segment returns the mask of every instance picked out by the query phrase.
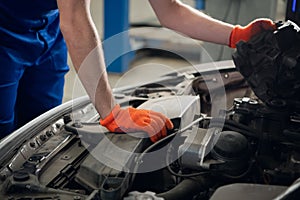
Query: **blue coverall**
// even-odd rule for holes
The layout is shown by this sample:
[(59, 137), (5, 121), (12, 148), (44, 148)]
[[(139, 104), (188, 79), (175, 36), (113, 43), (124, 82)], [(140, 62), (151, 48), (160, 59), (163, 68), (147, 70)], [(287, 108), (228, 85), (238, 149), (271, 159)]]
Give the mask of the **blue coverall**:
[(56, 0), (2, 0), (0, 3), (0, 96), (0, 139), (34, 118), (48, 110), (62, 103), (64, 81), (64, 77), (69, 68), (67, 64), (67, 50), (66, 45), (59, 28), (59, 15), (57, 7)]

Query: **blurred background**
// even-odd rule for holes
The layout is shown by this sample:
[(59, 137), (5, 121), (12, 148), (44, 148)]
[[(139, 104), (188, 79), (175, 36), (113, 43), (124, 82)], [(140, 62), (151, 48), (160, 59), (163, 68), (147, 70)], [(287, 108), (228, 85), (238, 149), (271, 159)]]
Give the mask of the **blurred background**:
[[(231, 55), (234, 50), (222, 45), (213, 44), (194, 40), (183, 36), (173, 31), (161, 27), (148, 1), (146, 0), (126, 0), (122, 1), (114, 0), (93, 0), (91, 6), (92, 16), (102, 41), (106, 41), (117, 32), (124, 31), (128, 31), (119, 38), (121, 39), (114, 43), (109, 43), (109, 48), (115, 50), (132, 48), (132, 52), (116, 61), (109, 66), (108, 71), (109, 80), (112, 88), (122, 86), (133, 83), (155, 78), (160, 74), (193, 64), (204, 63), (231, 59)], [(183, 0), (181, 1), (217, 19), (234, 24), (246, 25), (254, 19), (261, 17), (266, 17), (276, 21), (285, 21), (287, 6), (287, 0)], [(69, 58), (70, 72), (66, 75), (66, 80), (64, 98), (64, 102), (86, 94), (76, 75)], [(112, 50), (105, 50), (105, 57), (110, 56)]]

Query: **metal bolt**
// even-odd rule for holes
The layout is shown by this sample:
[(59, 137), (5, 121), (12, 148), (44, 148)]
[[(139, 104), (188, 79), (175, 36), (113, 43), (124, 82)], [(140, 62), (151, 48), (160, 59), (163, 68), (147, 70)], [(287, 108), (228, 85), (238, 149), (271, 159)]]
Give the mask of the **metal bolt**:
[(71, 157), (72, 156), (66, 155), (65, 155), (61, 158), (64, 160), (69, 160)]

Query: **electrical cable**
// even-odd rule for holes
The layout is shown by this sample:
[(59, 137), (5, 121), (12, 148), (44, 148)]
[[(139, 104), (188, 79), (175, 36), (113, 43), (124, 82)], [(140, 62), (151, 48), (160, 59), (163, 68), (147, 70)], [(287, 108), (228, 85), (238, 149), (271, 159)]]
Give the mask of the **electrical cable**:
[[(210, 171), (205, 171), (194, 173), (188, 174), (184, 174), (178, 173), (173, 170), (170, 165), (169, 158), (170, 152), (171, 150), (169, 145), (166, 158), (166, 163), (168, 171), (173, 175), (177, 177), (186, 178), (188, 178), (203, 175), (211, 173)], [(233, 175), (223, 174), (225, 177), (233, 179), (238, 179), (243, 177), (249, 173), (252, 168), (254, 161), (251, 161), (248, 168), (242, 173), (238, 175)], [(224, 120), (224, 119), (213, 118), (213, 125), (218, 125), (214, 123), (222, 123)], [(247, 133), (246, 135), (254, 136), (251, 132), (252, 131), (247, 131)], [(231, 129), (236, 129), (234, 131), (240, 132), (240, 129), (236, 128), (234, 128), (232, 125)], [(225, 121), (224, 127), (226, 127), (226, 122), (228, 123), (232, 122), (229, 120), (225, 120)], [(233, 120), (232, 124), (236, 125), (240, 125), (238, 123), (234, 123), (234, 121)], [(242, 128), (246, 128), (246, 125), (245, 127)], [(256, 138), (257, 136), (255, 134)], [(210, 119), (212, 119), (211, 117)]]
[[(245, 135), (250, 137), (259, 138), (260, 136), (261, 135), (259, 130), (253, 129), (247, 126), (240, 123), (238, 123), (232, 120), (226, 119), (225, 120), (223, 119), (214, 118), (211, 122), (210, 125), (213, 126), (223, 125), (224, 128), (227, 128), (234, 131), (239, 132), (240, 132)], [(257, 133), (259, 134), (254, 134)]]
[(239, 175), (234, 175), (224, 174), (222, 175), (228, 178), (235, 179), (239, 179), (243, 177), (248, 174), (251, 170), (253, 166), (254, 162), (255, 161), (251, 161), (251, 162), (248, 167), (246, 171), (245, 171)]
[(192, 177), (208, 174), (212, 172), (207, 171), (187, 174), (178, 173), (173, 170), (170, 165), (172, 164), (169, 161), (170, 155), (169, 157), (170, 153), (170, 144), (169, 146), (166, 157), (166, 165), (169, 172), (173, 175), (177, 177), (184, 178), (190, 178)]
[(150, 146), (145, 150), (144, 149), (144, 153), (143, 151), (141, 155), (143, 157), (145, 153), (148, 153), (149, 152), (157, 146), (158, 146), (163, 143), (170, 139), (171, 139), (176, 136), (174, 135), (180, 134), (184, 132), (190, 128), (194, 125), (204, 120), (205, 118), (202, 116), (199, 117), (199, 118), (195, 120), (185, 127), (169, 135), (164, 138), (163, 138)]
[(136, 162), (136, 164), (133, 170), (132, 174), (133, 174), (131, 179), (131, 183), (133, 183), (133, 179), (134, 180), (137, 173), (139, 167), (142, 162), (142, 160), (147, 153), (154, 149), (158, 146), (166, 142), (167, 142), (172, 139), (178, 134), (180, 134), (184, 132), (190, 128), (194, 125), (198, 123), (199, 123), (205, 119), (203, 116), (200, 116), (199, 118), (195, 120), (185, 127), (171, 134), (151, 145), (143, 151), (137, 159)]
[(202, 172), (200, 172), (188, 174), (183, 174), (177, 173), (174, 171), (173, 170), (168, 164), (167, 167), (167, 168), (169, 172), (173, 175), (177, 177), (184, 178), (190, 178), (192, 177), (199, 176), (208, 174), (212, 173), (208, 171)]

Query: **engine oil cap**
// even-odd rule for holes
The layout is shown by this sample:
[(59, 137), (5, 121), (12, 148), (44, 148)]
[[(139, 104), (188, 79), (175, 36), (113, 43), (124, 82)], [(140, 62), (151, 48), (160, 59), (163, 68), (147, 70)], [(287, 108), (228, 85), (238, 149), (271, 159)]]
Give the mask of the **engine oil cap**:
[(27, 171), (23, 171), (22, 170), (14, 172), (13, 177), (14, 180), (19, 182), (23, 182), (29, 180), (30, 177), (28, 172)]
[(216, 144), (213, 149), (213, 155), (217, 158), (225, 160), (225, 161), (230, 160), (234, 160), (244, 158), (248, 151), (248, 142), (246, 138), (246, 137), (239, 133), (234, 131), (225, 131), (221, 132), (220, 136)]

